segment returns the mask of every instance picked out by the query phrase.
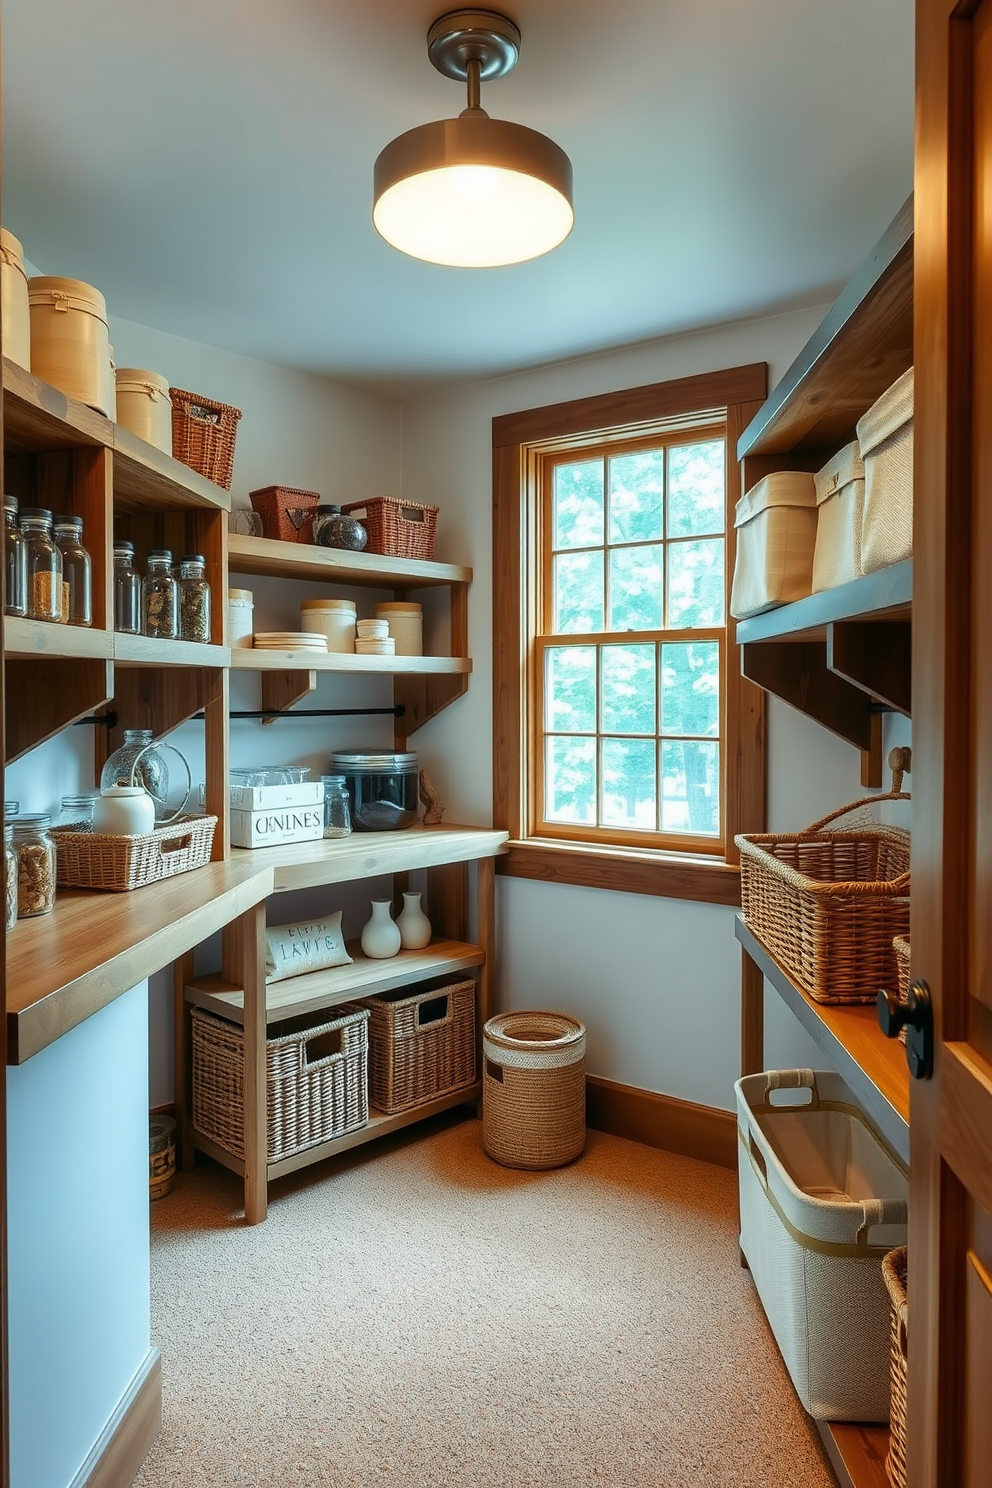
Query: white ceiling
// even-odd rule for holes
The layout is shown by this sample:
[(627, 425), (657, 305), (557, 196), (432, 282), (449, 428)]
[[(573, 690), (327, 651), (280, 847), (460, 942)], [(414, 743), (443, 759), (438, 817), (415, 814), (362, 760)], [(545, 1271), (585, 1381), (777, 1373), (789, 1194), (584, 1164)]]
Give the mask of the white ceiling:
[(864, 257), (912, 188), (914, 0), (506, 0), (524, 35), (517, 71), (482, 90), (488, 111), (547, 132), (570, 154), (574, 167), (576, 226), (566, 244), (541, 260), (500, 270), (454, 270), (408, 260), (380, 241), (370, 223), (371, 175), (376, 154), (396, 133), (463, 108), (462, 90), (430, 67), (423, 39), (443, 0), (13, 0), (3, 0), (3, 217), (35, 265), (96, 283), (117, 315), (165, 331), (401, 395), (464, 377), (492, 374), (830, 296)]

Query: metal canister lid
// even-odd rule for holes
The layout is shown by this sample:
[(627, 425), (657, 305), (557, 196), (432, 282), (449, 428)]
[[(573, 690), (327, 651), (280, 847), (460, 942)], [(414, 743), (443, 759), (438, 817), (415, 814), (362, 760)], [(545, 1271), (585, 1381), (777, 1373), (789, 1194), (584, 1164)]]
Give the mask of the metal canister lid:
[(331, 755), (331, 767), (351, 774), (357, 771), (381, 773), (387, 772), (400, 773), (411, 773), (417, 770), (417, 754), (413, 752), (358, 751), (345, 753), (335, 753)]

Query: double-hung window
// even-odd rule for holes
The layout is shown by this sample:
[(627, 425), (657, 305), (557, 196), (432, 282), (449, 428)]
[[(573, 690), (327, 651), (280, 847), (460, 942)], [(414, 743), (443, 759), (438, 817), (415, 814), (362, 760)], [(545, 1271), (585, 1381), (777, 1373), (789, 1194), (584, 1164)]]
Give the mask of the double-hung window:
[(764, 394), (763, 365), (494, 420), (496, 823), (510, 828), (512, 844), (499, 870), (525, 876), (732, 902), (737, 894), (733, 833), (764, 826), (763, 700), (742, 678), (727, 611), (734, 553), (733, 510), (740, 478), (733, 445)]

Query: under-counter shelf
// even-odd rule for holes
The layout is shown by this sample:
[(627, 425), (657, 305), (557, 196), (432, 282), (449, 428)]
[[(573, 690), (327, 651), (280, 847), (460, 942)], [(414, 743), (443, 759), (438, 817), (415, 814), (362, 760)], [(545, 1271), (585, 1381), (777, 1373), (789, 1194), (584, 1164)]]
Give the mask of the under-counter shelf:
[[(735, 918), (735, 935), (747, 957), (773, 987), (842, 1076), (879, 1132), (904, 1163), (909, 1162), (909, 1073), (902, 1042), (886, 1039), (878, 1027), (875, 1005), (835, 1005), (819, 1003), (797, 986), (747, 925), (742, 915)], [(748, 1028), (743, 1029), (744, 1047), (748, 1047)], [(763, 1018), (761, 1011), (751, 1008), (750, 1015)], [(750, 1014), (745, 1005), (745, 1022)], [(745, 971), (745, 1002), (747, 984)]]
[(51, 914), (21, 921), (7, 934), (6, 974), (8, 1063), (20, 1064), (159, 969), (266, 898), (272, 889), (272, 873), (259, 862), (216, 863), (125, 893), (59, 890)]

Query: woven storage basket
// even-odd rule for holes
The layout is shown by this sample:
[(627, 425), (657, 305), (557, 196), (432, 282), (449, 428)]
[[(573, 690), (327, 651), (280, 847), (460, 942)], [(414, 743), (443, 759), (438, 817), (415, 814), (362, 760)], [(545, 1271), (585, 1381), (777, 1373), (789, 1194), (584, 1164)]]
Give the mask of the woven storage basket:
[(121, 835), (94, 833), (89, 822), (53, 828), (51, 834), (56, 846), (57, 886), (119, 891), (127, 891), (202, 867), (209, 861), (218, 818), (213, 815), (184, 817), (145, 834)]
[(313, 543), (313, 513), (322, 500), (318, 492), (275, 485), (249, 492), (251, 505), (261, 518), (264, 539), (301, 543)]
[[(893, 937), (893, 948), (895, 955), (898, 983), (898, 994), (901, 1002), (906, 1003), (908, 999), (910, 980), (910, 939), (908, 935)], [(899, 1032), (899, 1038), (905, 1045), (907, 1032), (904, 1025)]]
[(370, 1013), (369, 1038), (369, 1092), (372, 1105), (386, 1113), (402, 1110), (472, 1084), (475, 1078), (475, 984), (472, 979), (426, 989), (413, 994), (406, 990), (361, 1000)]
[(394, 497), (379, 496), (341, 506), (342, 513), (357, 517), (366, 528), (368, 535), (367, 551), (380, 555), (425, 560), (433, 558), (438, 510), (437, 506), (407, 502)]
[[(341, 1004), (333, 1018), (316, 1023), (302, 1017), (277, 1025), (281, 1033), (266, 1040), (267, 1160), (273, 1162), (365, 1126), (368, 1120), (367, 1069), (368, 1011), (353, 1004)], [(244, 1157), (244, 1027), (192, 1008), (192, 1044), (193, 1125), (197, 1131), (237, 1157)]]
[(505, 1013), (488, 1020), (483, 1031), (483, 1148), (489, 1156), (506, 1167), (537, 1170), (561, 1166), (581, 1156), (585, 1143), (585, 1028), (581, 1022), (565, 1015), (539, 1011)]
[(237, 426), (242, 415), (239, 409), (172, 386), (170, 393), (172, 408), (172, 453), (175, 458), (224, 489), (229, 490), (232, 482)]
[(882, 1273), (891, 1303), (890, 1362), (890, 1448), (885, 1462), (892, 1488), (907, 1488), (907, 1385), (908, 1329), (907, 1249), (901, 1247), (886, 1255), (882, 1263)]
[[(909, 930), (910, 840), (907, 830), (864, 820), (865, 808), (878, 801), (910, 800), (908, 793), (891, 791), (841, 808), (798, 834), (744, 834), (734, 838), (740, 852), (741, 900), (745, 921), (780, 965), (814, 1000), (823, 1003), (874, 1002), (879, 988), (893, 985), (896, 971), (893, 938)], [(846, 830), (826, 828), (851, 812), (862, 816)]]

